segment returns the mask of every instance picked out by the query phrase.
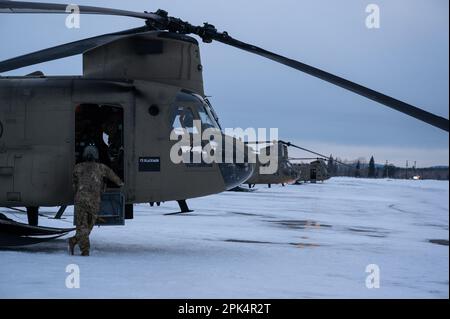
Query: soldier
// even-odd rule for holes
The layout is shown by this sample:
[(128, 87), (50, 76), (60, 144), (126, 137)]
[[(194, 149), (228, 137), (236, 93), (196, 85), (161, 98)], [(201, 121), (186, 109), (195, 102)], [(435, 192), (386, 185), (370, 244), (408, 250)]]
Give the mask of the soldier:
[(97, 162), (99, 156), (97, 148), (92, 145), (88, 145), (83, 152), (83, 161), (75, 166), (73, 174), (73, 184), (75, 195), (74, 201), (76, 220), (76, 232), (75, 236), (69, 239), (69, 248), (70, 254), (74, 255), (74, 247), (78, 244), (83, 256), (89, 256), (89, 247), (90, 249), (89, 235), (95, 225), (97, 214), (100, 210), (101, 194), (104, 188), (104, 180), (105, 178), (110, 180), (119, 186), (123, 186), (121, 179), (109, 168), (105, 165)]

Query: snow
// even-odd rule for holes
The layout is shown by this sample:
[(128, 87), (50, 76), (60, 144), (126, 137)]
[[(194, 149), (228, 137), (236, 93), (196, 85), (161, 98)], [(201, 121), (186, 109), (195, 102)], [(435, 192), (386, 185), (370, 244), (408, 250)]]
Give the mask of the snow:
[[(228, 192), (188, 201), (190, 208), (196, 211), (187, 215), (164, 215), (179, 210), (175, 202), (165, 203), (160, 207), (145, 205), (135, 205), (135, 219), (127, 221), (125, 227), (121, 226), (95, 228), (91, 237), (91, 257), (69, 256), (66, 249), (66, 239), (20, 248), (0, 250), (0, 298), (275, 298), (449, 298), (449, 185), (448, 181), (408, 180), (378, 180), (343, 178), (333, 178), (325, 183), (268, 187), (259, 186), (257, 191), (249, 193)], [(370, 264), (377, 264), (380, 270), (380, 288), (367, 289), (366, 284), (366, 267)], [(80, 288), (68, 289), (65, 284), (68, 264), (78, 264), (80, 271)], [(60, 227), (71, 227), (71, 211), (69, 207), (65, 220), (57, 221), (41, 217), (40, 224)], [(3, 210), (9, 217), (22, 221), (26, 220), (25, 214)], [(52, 216), (57, 208), (42, 208), (42, 214)], [(440, 245), (429, 240), (444, 240)]]

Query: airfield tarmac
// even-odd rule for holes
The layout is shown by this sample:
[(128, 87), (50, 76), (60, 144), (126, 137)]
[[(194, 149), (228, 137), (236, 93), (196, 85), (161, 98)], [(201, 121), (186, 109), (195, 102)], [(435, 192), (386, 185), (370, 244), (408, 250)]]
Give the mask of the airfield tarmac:
[[(227, 192), (212, 196), (191, 200), (187, 203), (195, 212), (184, 215), (165, 215), (178, 210), (178, 206), (174, 201), (154, 208), (144, 204), (135, 206), (135, 219), (126, 222), (126, 226), (94, 228), (91, 238), (91, 256), (87, 258), (67, 255), (66, 239), (10, 250), (0, 250), (0, 298), (296, 298), (449, 298), (449, 181), (378, 180), (343, 178), (333, 178), (325, 183), (268, 187), (260, 185), (255, 193)], [(67, 264), (78, 264), (80, 271), (80, 288), (66, 289)], [(375, 263), (379, 268), (380, 288), (366, 288), (366, 266)], [(40, 217), (41, 226), (71, 227), (72, 210), (69, 206), (65, 220), (57, 221)], [(9, 217), (19, 221), (26, 221), (25, 214), (3, 210)], [(58, 208), (41, 208), (43, 214), (52, 216)]]

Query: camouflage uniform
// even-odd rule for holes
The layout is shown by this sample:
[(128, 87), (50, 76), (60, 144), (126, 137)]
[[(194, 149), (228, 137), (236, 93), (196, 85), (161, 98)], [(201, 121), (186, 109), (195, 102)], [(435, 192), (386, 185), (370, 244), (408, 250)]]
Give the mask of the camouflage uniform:
[(75, 193), (75, 198), (74, 202), (76, 218), (75, 222), (76, 226), (76, 235), (70, 239), (71, 245), (79, 245), (83, 254), (88, 254), (90, 246), (89, 237), (97, 218), (97, 214), (100, 210), (101, 194), (104, 189), (104, 178), (108, 179), (120, 186), (124, 185), (120, 178), (109, 168), (104, 164), (93, 162), (82, 162), (75, 166), (73, 174), (73, 185)]

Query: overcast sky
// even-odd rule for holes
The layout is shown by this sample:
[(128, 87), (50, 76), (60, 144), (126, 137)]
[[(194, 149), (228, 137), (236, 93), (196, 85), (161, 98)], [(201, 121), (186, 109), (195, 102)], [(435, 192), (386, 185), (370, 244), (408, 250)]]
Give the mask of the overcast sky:
[[(218, 1), (206, 0), (124, 1), (112, 0), (104, 1), (82, 0), (78, 4), (102, 6), (141, 11), (155, 11), (159, 8), (198, 25), (207, 21), (236, 38), (323, 69), (442, 116), (449, 118), (449, 2), (445, 0), (342, 0), (290, 0)], [(448, 134), (440, 130), (325, 82), (260, 57), (218, 43), (201, 44), (206, 93), (217, 110), (223, 127), (278, 127), (280, 139), (289, 140), (322, 153), (336, 155), (342, 158), (374, 157), (379, 164), (388, 161), (402, 166), (407, 161), (417, 161), (417, 166), (449, 165)], [(64, 15), (12, 15), (0, 14), (1, 60), (62, 43), (142, 25), (142, 20), (109, 16), (81, 16), (81, 29), (66, 29)], [(4, 73), (21, 75), (40, 69), (46, 74), (81, 74), (81, 57), (73, 57)], [(380, 9), (380, 29), (366, 28), (366, 5), (376, 3)], [(308, 155), (291, 150), (294, 156)]]

